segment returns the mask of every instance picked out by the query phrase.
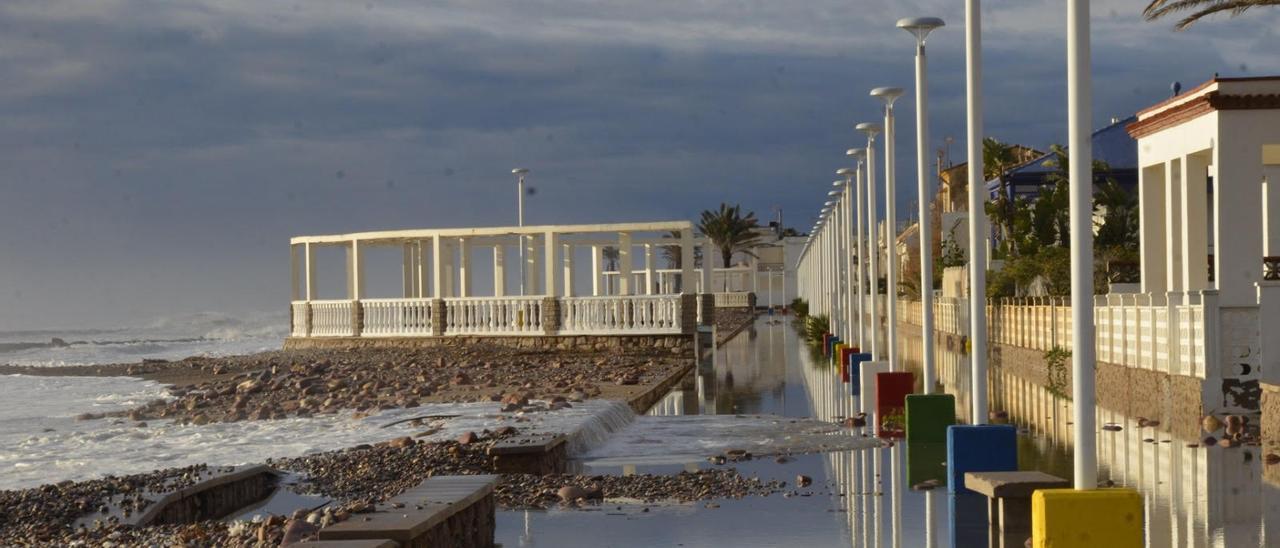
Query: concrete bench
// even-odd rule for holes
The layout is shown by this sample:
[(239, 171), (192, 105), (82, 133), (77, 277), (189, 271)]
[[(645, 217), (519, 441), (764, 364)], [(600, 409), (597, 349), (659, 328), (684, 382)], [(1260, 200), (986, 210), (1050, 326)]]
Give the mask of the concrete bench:
[(1070, 487), (1070, 482), (1062, 478), (1036, 471), (1005, 471), (1003, 472), (968, 472), (964, 474), (964, 486), (968, 489), (988, 497), (988, 517), (992, 529), (1007, 533), (1029, 533), (1031, 528), (1031, 496), (1035, 490)]
[(487, 453), (491, 458), (496, 471), (503, 473), (515, 473), (541, 475), (565, 473), (567, 454), (567, 439), (564, 435), (554, 434), (525, 434), (504, 439), (487, 448)]
[(495, 504), (493, 492), (498, 480), (497, 475), (479, 475), (475, 476), (441, 476), (433, 477), (378, 506), (373, 513), (352, 515), (348, 520), (320, 530), (318, 541), (338, 541), (374, 539), (395, 541), (401, 548), (423, 548), (439, 546), (449, 546), (463, 548), (488, 548), (494, 546)]

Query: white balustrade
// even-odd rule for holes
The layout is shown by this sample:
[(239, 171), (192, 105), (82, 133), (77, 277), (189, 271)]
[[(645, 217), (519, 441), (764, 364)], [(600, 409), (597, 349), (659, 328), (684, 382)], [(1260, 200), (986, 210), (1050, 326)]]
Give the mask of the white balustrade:
[(727, 293), (715, 293), (714, 295), (716, 308), (729, 308), (746, 307), (750, 306), (749, 292), (729, 292)]
[(353, 336), (352, 307), (354, 301), (346, 300), (314, 300), (309, 302), (311, 307), (311, 324), (310, 334), (315, 337), (334, 336)]
[(560, 299), (560, 333), (568, 335), (603, 335), (681, 333), (681, 295), (653, 295), (643, 296), (565, 297)]
[(307, 307), (308, 303), (305, 301), (291, 301), (291, 317), (290, 336), (295, 337), (305, 337), (308, 335), (307, 314)]
[(361, 301), (363, 317), (362, 335), (373, 336), (428, 336), (432, 334), (432, 320), (431, 299), (367, 299)]
[(543, 335), (542, 318), (542, 297), (466, 297), (466, 298), (445, 298), (445, 314), (446, 318), (445, 335)]

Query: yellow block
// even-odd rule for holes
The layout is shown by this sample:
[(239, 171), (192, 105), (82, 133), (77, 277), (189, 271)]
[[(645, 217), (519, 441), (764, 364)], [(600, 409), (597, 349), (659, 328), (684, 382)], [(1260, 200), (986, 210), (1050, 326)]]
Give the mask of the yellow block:
[(1141, 495), (1134, 489), (1096, 489), (1092, 490), (1048, 489), (1035, 491), (1032, 497), (1032, 539), (1034, 548), (1107, 548), (1143, 547), (1144, 515)]
[(845, 343), (838, 343), (834, 345), (832, 355), (832, 360), (838, 362), (839, 358), (841, 354), (841, 349), (846, 347)]

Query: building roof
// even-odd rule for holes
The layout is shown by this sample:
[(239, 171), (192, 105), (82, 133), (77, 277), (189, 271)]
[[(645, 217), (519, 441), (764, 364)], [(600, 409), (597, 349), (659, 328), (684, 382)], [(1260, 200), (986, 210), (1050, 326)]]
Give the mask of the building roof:
[[(1136, 170), (1138, 162), (1137, 141), (1126, 132), (1126, 126), (1136, 120), (1136, 116), (1131, 116), (1114, 122), (1092, 133), (1092, 152), (1094, 160), (1106, 162), (1113, 171)], [(1006, 172), (1006, 177), (1011, 186), (1040, 184), (1051, 173), (1058, 169), (1053, 164), (1057, 159), (1055, 153), (1049, 152), (1015, 167)], [(998, 191), (1000, 184), (999, 179), (991, 179), (985, 184), (990, 192)]]

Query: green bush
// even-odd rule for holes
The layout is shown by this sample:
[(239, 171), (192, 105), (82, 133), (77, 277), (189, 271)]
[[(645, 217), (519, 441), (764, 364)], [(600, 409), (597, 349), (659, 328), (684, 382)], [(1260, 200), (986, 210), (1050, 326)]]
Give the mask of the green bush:
[(797, 318), (802, 318), (808, 316), (809, 310), (809, 305), (804, 299), (797, 297), (790, 302), (790, 309)]

